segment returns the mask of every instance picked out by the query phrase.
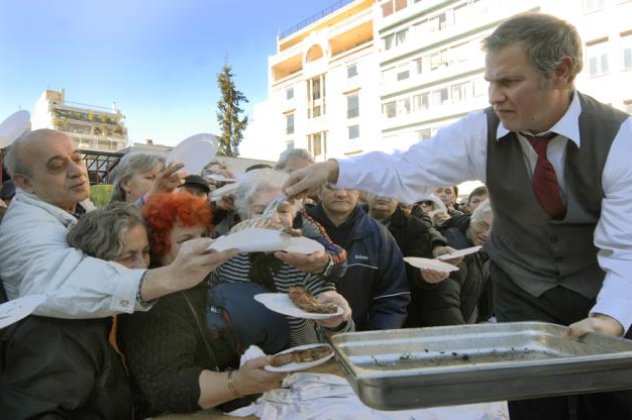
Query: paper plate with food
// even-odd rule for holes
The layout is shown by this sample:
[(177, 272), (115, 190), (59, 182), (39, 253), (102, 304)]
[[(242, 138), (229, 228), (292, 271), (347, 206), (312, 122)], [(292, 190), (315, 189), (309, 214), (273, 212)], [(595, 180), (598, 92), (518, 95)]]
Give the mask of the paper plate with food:
[(274, 355), (271, 364), (264, 367), (265, 370), (276, 372), (290, 372), (302, 370), (317, 366), (323, 364), (333, 357), (334, 353), (330, 345), (320, 343), (297, 346), (280, 352)]
[(291, 286), (288, 293), (264, 293), (255, 295), (254, 298), (272, 311), (293, 317), (318, 320), (328, 319), (343, 314), (343, 308), (331, 303), (320, 303), (314, 295), (301, 286)]
[(404, 261), (413, 266), (422, 269), (431, 269), (441, 271), (445, 271), (450, 272), (460, 270), (457, 266), (435, 259), (431, 259), (419, 257), (404, 257)]

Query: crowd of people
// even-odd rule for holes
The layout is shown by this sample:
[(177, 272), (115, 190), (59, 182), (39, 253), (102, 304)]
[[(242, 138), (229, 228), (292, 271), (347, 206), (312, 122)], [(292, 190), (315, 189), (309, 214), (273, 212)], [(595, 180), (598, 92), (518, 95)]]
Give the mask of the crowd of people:
[[(572, 81), (581, 68), (581, 45), (573, 27), (552, 16), (526, 13), (501, 24), (484, 42), (491, 108), (471, 114), (402, 154), (369, 153), (355, 158), (316, 163), (305, 149), (283, 151), (275, 167), (255, 166), (239, 177), (231, 190), (220, 179), (235, 180), (235, 174), (220, 161), (211, 161), (200, 174), (182, 174), (183, 163), (167, 164), (161, 156), (130, 152), (120, 160), (115, 176), (111, 204), (97, 209), (90, 203), (88, 170), (74, 141), (64, 133), (43, 128), (20, 137), (9, 147), (4, 164), (11, 177), (0, 190), (0, 277), (5, 300), (39, 293), (47, 297), (34, 314), (0, 331), (0, 412), (10, 418), (64, 417), (120, 419), (193, 412), (213, 407), (228, 411), (251, 402), (259, 394), (280, 386), (286, 374), (264, 370), (274, 353), (293, 346), (327, 341), (327, 337), (340, 332), (533, 320), (569, 325), (569, 339), (591, 332), (622, 336), (632, 322), (629, 243), (626, 233), (632, 226), (620, 216), (627, 214), (632, 174), (624, 162), (632, 128), (630, 118), (575, 91)], [(631, 418), (629, 391), (568, 399), (564, 397), (509, 402), (512, 418)], [(248, 223), (261, 221), (284, 230), (299, 230), (324, 248), (314, 253), (209, 251), (214, 239)], [(343, 313), (325, 320), (295, 318), (275, 313), (253, 300), (258, 293), (287, 291), (299, 284), (324, 303), (335, 303)], [(479, 245), (480, 251), (447, 260), (459, 271), (413, 267), (403, 257), (433, 258)], [(555, 212), (535, 187), (542, 166), (548, 164), (548, 174), (557, 175)], [(459, 202), (457, 183), (471, 179), (487, 182)], [(540, 155), (528, 138), (547, 134), (550, 157)], [(240, 355), (253, 344), (267, 354), (240, 365)]]

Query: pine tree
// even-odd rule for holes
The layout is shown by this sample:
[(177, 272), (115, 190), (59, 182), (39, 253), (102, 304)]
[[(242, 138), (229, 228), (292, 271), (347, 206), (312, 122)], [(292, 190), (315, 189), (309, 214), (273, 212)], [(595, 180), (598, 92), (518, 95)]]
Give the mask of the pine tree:
[(240, 114), (244, 111), (240, 106), (241, 102), (248, 103), (248, 100), (243, 93), (236, 89), (233, 79), (232, 69), (230, 65), (224, 64), (221, 74), (218, 74), (217, 81), (222, 94), (221, 98), (217, 104), (217, 119), (222, 131), (219, 140), (219, 146), (218, 155), (233, 157), (240, 155), (238, 148), (243, 137), (243, 133), (247, 126), (248, 122), (248, 117), (240, 118)]

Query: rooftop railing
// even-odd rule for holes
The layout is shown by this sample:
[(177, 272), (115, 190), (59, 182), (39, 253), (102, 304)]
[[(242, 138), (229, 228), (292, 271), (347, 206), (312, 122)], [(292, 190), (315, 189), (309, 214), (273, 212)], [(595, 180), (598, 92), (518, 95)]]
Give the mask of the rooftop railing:
[(293, 26), (283, 31), (279, 35), (279, 39), (282, 39), (317, 21), (322, 18), (332, 13), (348, 4), (353, 2), (355, 0), (340, 0), (317, 13), (304, 20)]

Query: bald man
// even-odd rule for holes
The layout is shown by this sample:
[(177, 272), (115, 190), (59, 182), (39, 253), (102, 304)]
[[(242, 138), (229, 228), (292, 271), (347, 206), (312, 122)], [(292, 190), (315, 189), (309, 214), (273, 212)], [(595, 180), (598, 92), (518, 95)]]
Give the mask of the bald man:
[[(45, 294), (47, 300), (35, 311), (37, 315), (64, 318), (96, 318), (124, 312), (130, 313), (136, 310), (147, 310), (151, 305), (147, 303), (166, 294), (192, 287), (202, 281), (209, 272), (236, 252), (210, 253), (206, 251), (212, 241), (205, 239), (186, 242), (172, 265), (152, 270), (128, 269), (118, 264), (89, 257), (68, 245), (66, 239), (68, 228), (76, 223), (77, 204), (89, 198), (89, 179), (83, 157), (72, 138), (61, 132), (44, 129), (35, 131), (13, 143), (5, 158), (5, 166), (18, 188), (12, 204), (6, 213), (0, 228), (0, 273), (9, 299), (30, 294)], [(157, 182), (164, 189), (173, 189), (179, 182), (176, 172), (183, 165), (175, 165), (166, 169)]]

